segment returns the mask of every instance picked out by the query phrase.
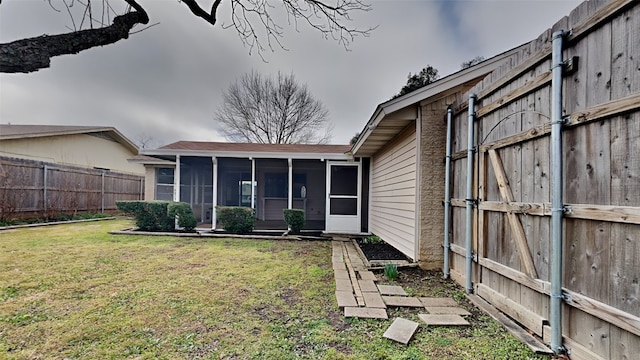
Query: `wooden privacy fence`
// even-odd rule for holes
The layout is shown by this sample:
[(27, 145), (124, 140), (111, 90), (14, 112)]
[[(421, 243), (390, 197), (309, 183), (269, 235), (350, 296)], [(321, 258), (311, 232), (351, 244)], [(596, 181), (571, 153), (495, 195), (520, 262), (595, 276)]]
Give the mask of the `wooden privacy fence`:
[(572, 359), (636, 359), (640, 353), (640, 10), (639, 1), (617, 0), (585, 2), (510, 59), (469, 92), (476, 93), (474, 174), (467, 174), (467, 95), (459, 100), (454, 119), (452, 170), (452, 236), (451, 275), (461, 284), (465, 284), (465, 182), (468, 175), (473, 176), (476, 202), (473, 215), (473, 285), (477, 294), (548, 342), (549, 337), (550, 249), (550, 196), (551, 34), (558, 30), (572, 30), (565, 40), (563, 58), (568, 60), (563, 77), (563, 164), (565, 213), (563, 223), (563, 294), (562, 325), (563, 341)]
[(52, 217), (62, 213), (89, 212), (103, 212), (116, 209), (115, 202), (119, 200), (135, 200), (142, 199), (144, 195), (144, 177), (98, 169), (90, 169), (19, 159), (0, 157), (0, 220), (12, 218), (35, 217), (35, 216)]

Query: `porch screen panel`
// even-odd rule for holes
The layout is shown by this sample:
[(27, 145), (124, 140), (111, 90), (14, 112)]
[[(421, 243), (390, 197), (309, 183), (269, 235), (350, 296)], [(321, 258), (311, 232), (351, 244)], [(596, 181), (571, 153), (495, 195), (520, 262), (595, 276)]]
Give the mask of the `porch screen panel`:
[(416, 243), (415, 234), (416, 178), (416, 162), (417, 154), (415, 129), (411, 129), (400, 135), (393, 141), (373, 156), (371, 164), (372, 170), (370, 189), (371, 194), (369, 228), (371, 232), (379, 236), (385, 241), (409, 257), (414, 258), (414, 251)]

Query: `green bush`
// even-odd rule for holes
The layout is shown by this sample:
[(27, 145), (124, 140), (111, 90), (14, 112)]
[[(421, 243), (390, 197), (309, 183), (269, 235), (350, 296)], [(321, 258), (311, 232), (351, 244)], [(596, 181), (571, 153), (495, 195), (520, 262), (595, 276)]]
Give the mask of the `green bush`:
[(368, 244), (379, 244), (383, 243), (383, 241), (379, 236), (375, 235), (372, 235), (368, 236), (363, 239), (363, 243)]
[(168, 205), (167, 210), (169, 216), (173, 218), (177, 217), (178, 221), (178, 226), (188, 232), (192, 232), (197, 225), (197, 221), (189, 204), (184, 202), (173, 202)]
[(116, 205), (118, 209), (126, 214), (134, 216), (136, 225), (140, 230), (147, 231), (173, 231), (175, 228), (175, 217), (169, 216), (167, 209), (171, 202), (167, 201), (117, 201)]
[(296, 234), (301, 232), (299, 231), (304, 227), (305, 223), (305, 211), (300, 209), (284, 209), (283, 214), (284, 212), (284, 219), (292, 233)]
[(384, 265), (384, 275), (390, 280), (395, 280), (398, 276), (398, 269), (396, 264), (388, 263)]
[(218, 224), (224, 229), (229, 232), (238, 234), (251, 232), (254, 227), (255, 218), (253, 209), (246, 207), (224, 206), (216, 206), (216, 219)]

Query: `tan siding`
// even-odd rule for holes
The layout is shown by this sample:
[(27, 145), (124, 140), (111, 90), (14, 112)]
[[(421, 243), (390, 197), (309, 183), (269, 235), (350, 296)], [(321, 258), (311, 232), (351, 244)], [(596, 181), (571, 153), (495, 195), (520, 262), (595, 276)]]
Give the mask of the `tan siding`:
[(414, 258), (415, 248), (416, 164), (416, 137), (415, 128), (409, 129), (372, 157), (371, 202), (370, 231), (398, 249), (408, 256)]
[(143, 165), (126, 161), (137, 154), (117, 142), (85, 134), (68, 135), (4, 140), (0, 141), (0, 155), (4, 156), (55, 163), (65, 165), (71, 165), (92, 168), (97, 167), (119, 172), (141, 175), (146, 174)]

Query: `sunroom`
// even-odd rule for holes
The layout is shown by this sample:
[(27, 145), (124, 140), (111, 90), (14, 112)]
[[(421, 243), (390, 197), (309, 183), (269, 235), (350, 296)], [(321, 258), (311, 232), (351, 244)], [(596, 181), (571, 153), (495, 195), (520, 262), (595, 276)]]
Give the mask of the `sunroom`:
[(287, 229), (283, 214), (283, 209), (301, 209), (305, 211), (306, 224), (302, 231), (341, 233), (361, 233), (367, 231), (367, 200), (361, 195), (368, 192), (368, 166), (368, 159), (354, 158), (350, 152), (350, 146), (334, 145), (228, 143), (210, 142), (190, 142), (182, 141), (154, 149), (142, 150), (139, 161), (146, 165), (146, 200), (171, 200), (189, 203), (199, 223), (198, 228), (202, 230), (223, 231), (216, 221), (216, 206), (239, 206), (253, 208), (256, 216), (255, 229), (262, 231), (282, 231)]

